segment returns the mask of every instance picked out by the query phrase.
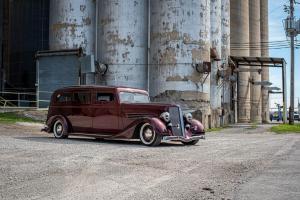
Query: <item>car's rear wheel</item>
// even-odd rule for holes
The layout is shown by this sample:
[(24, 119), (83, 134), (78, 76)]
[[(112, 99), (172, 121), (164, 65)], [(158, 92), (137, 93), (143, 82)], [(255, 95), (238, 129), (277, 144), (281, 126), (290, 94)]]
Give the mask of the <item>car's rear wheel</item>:
[(141, 126), (140, 131), (139, 137), (142, 143), (147, 146), (157, 146), (161, 143), (161, 139), (162, 139), (161, 135), (157, 134), (154, 129), (149, 123), (146, 123)]
[(57, 119), (54, 123), (53, 127), (53, 131), (55, 138), (60, 139), (64, 139), (68, 137), (68, 125), (61, 119)]
[(181, 142), (185, 145), (195, 145), (200, 141), (198, 140), (194, 140), (190, 142)]

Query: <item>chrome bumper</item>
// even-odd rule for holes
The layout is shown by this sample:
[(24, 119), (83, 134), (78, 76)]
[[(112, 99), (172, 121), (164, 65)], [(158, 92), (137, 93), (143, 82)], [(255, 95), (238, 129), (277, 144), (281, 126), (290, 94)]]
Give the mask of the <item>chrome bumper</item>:
[(205, 135), (203, 133), (203, 135), (188, 137), (190, 138), (186, 138), (183, 136), (163, 136), (163, 139), (161, 140), (166, 141), (177, 141), (186, 142), (190, 142), (196, 140), (205, 139)]

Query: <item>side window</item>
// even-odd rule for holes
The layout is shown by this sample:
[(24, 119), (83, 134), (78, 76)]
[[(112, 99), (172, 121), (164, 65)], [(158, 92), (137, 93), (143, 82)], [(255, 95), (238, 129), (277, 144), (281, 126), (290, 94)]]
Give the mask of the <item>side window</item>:
[(88, 92), (78, 92), (74, 93), (74, 103), (79, 104), (90, 104), (90, 101), (91, 97), (90, 99), (91, 94)]
[(56, 97), (56, 102), (61, 103), (71, 103), (72, 101), (72, 93), (58, 93)]
[(110, 102), (114, 101), (114, 95), (111, 93), (97, 93), (96, 96), (96, 101), (97, 103), (106, 102)]

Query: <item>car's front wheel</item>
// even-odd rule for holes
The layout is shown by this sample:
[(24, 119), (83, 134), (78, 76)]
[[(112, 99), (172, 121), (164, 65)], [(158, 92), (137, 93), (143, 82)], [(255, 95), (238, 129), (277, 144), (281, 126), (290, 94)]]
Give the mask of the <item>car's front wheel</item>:
[(57, 119), (54, 123), (53, 127), (53, 131), (55, 138), (59, 139), (63, 139), (68, 137), (68, 125), (61, 119)]
[(143, 124), (140, 130), (140, 132), (139, 136), (142, 143), (147, 146), (157, 146), (161, 143), (161, 139), (162, 139), (161, 135), (157, 134), (154, 129), (149, 123), (144, 123), (146, 124)]
[(195, 145), (200, 141), (198, 140), (194, 140), (190, 142), (181, 142), (185, 145)]

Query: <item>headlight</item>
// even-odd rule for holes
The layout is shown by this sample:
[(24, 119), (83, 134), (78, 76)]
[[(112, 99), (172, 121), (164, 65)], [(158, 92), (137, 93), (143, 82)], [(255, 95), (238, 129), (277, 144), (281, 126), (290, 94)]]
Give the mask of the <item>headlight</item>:
[(192, 114), (190, 113), (186, 113), (185, 115), (184, 113), (184, 118), (185, 118), (187, 122), (191, 123), (193, 118)]
[(169, 112), (165, 112), (161, 114), (160, 117), (162, 119), (166, 122), (169, 122), (170, 120), (170, 116)]

